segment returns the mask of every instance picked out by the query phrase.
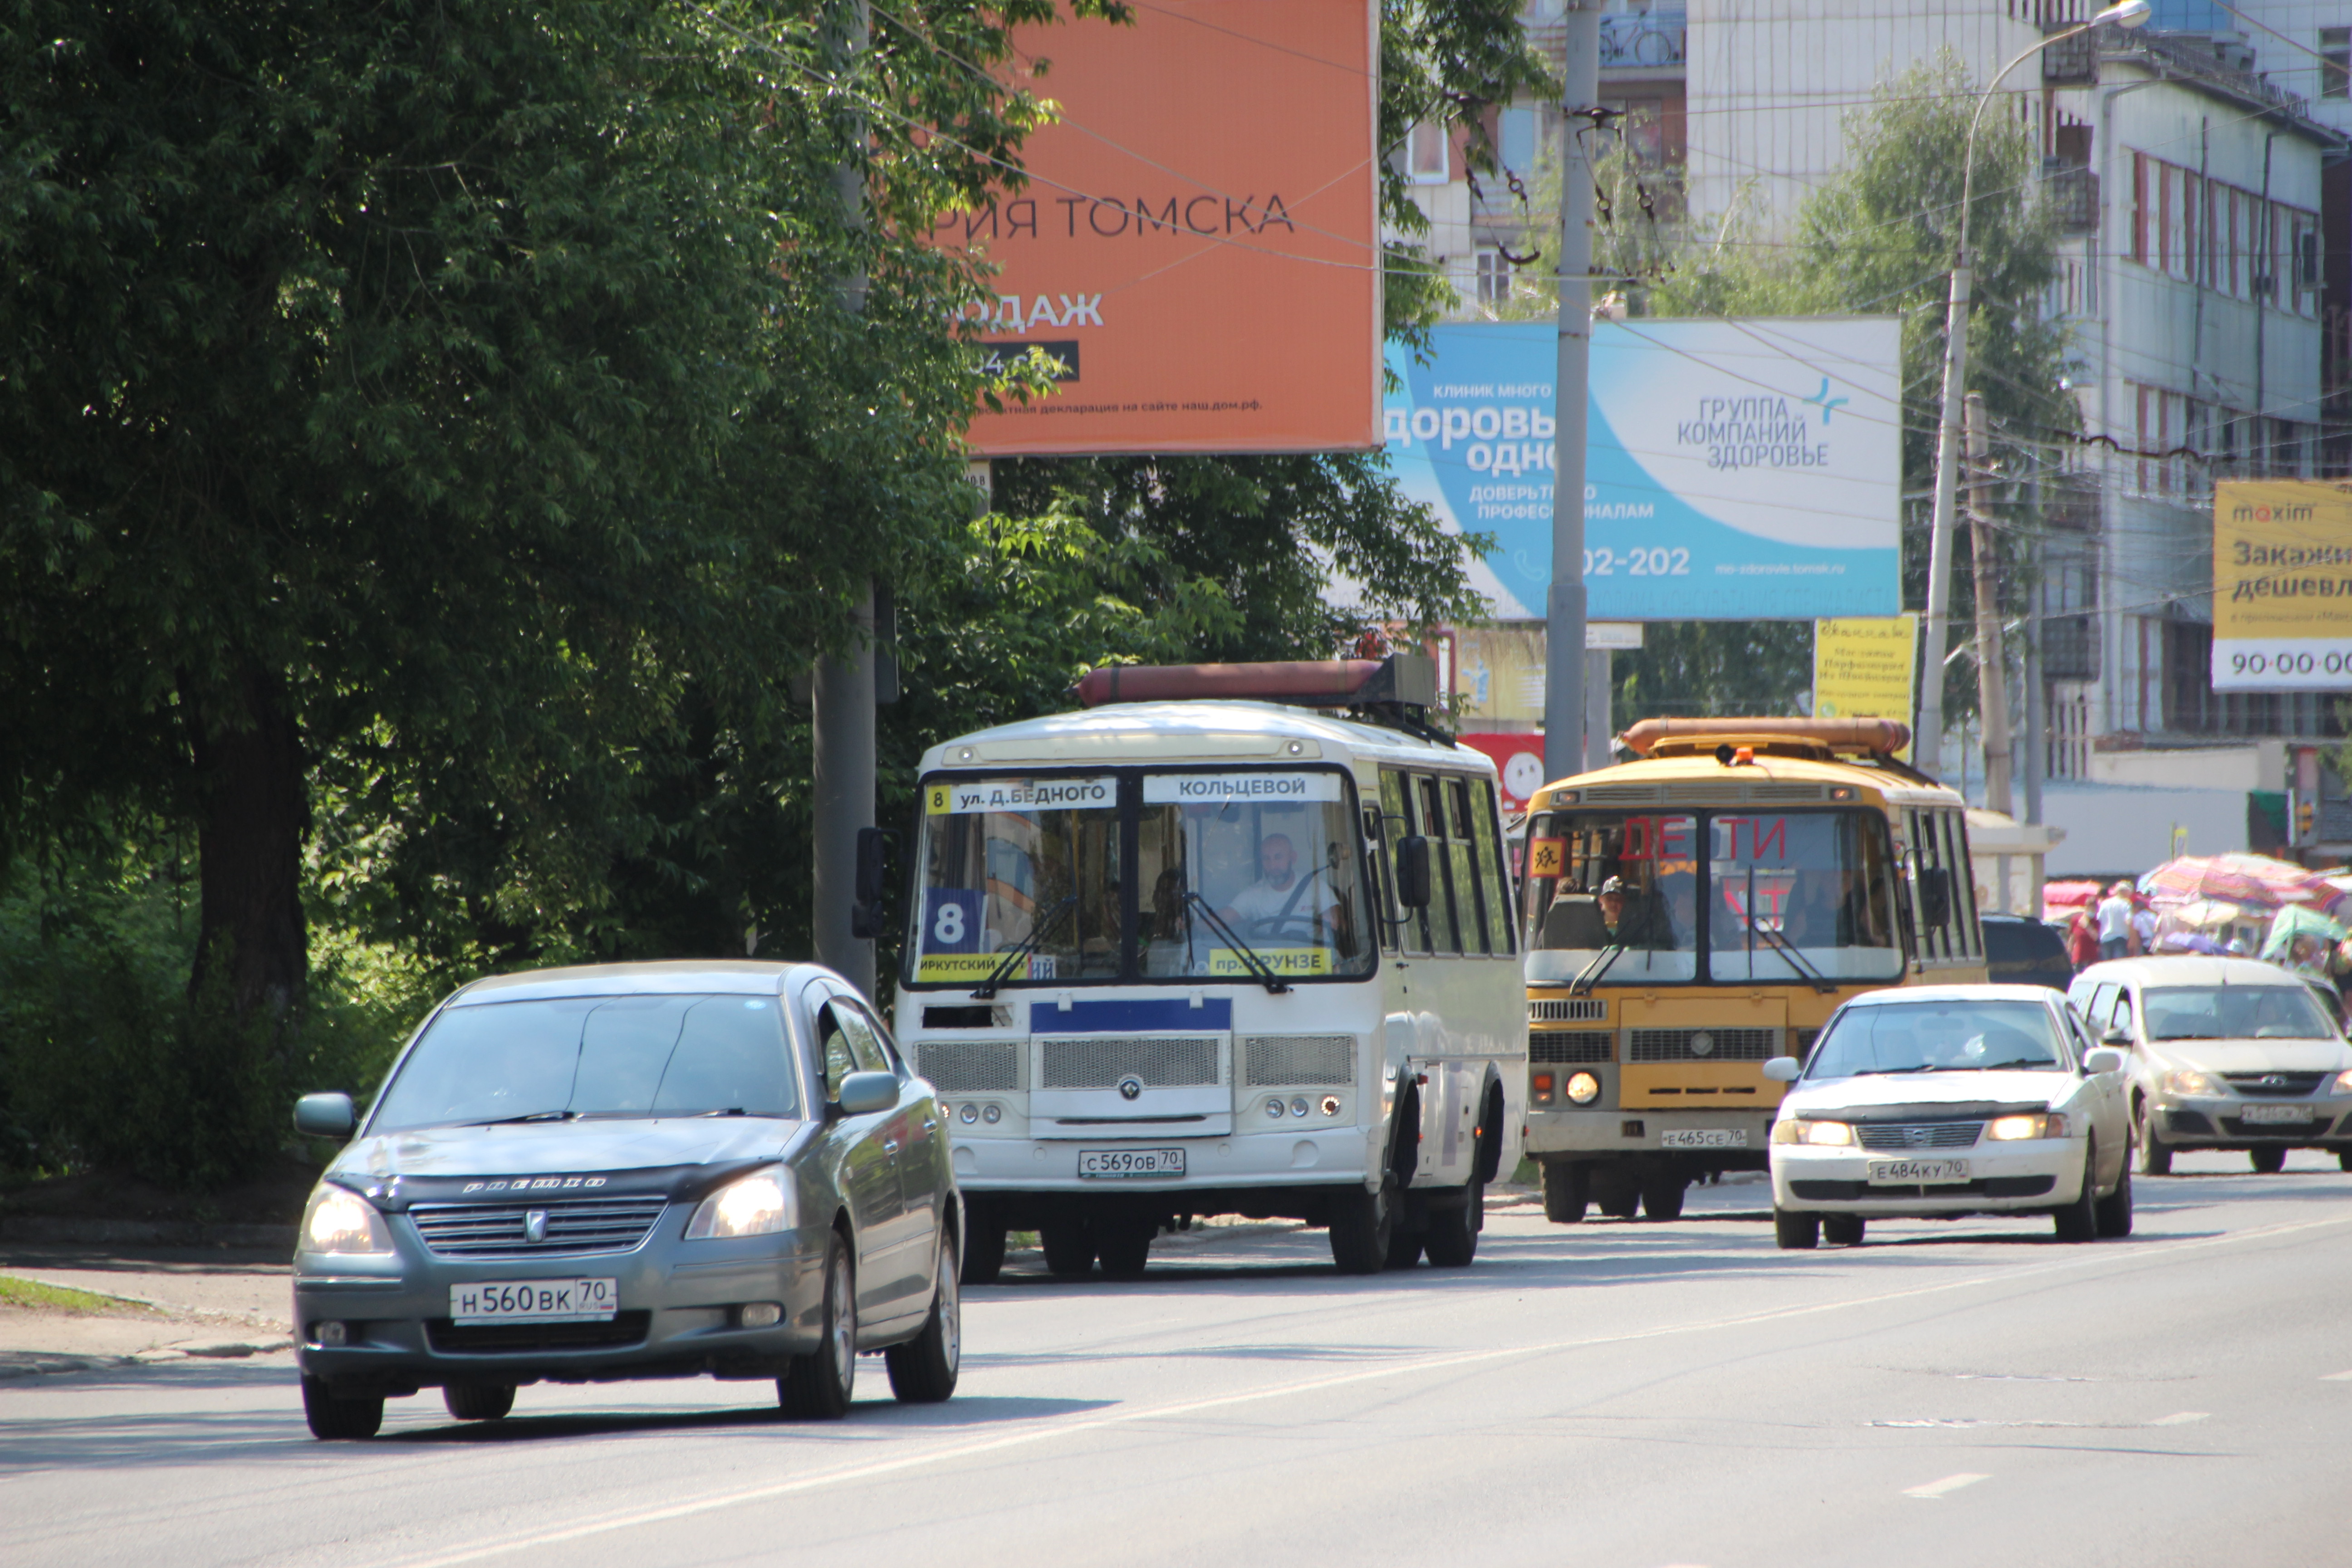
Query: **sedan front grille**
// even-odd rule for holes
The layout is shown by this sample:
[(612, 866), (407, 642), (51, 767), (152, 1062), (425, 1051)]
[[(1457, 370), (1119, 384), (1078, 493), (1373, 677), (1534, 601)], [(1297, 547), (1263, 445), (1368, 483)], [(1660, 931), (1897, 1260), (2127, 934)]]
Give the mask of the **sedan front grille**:
[[(409, 1215), (429, 1249), (437, 1256), (469, 1258), (534, 1258), (630, 1252), (643, 1244), (667, 1206), (667, 1199), (656, 1196), (567, 1199), (541, 1204), (417, 1204), (409, 1208)], [(527, 1237), (528, 1214), (542, 1210), (547, 1215), (543, 1240), (533, 1244)]]
[(2225, 1073), (2223, 1077), (2237, 1092), (2242, 1096), (2268, 1098), (2302, 1098), (2314, 1094), (2328, 1074), (2323, 1072), (2288, 1071)]
[(1222, 1082), (1219, 1041), (1214, 1036), (1167, 1037), (1052, 1037), (1040, 1041), (1038, 1088), (1049, 1089), (1105, 1089), (1113, 1088), (1130, 1074), (1149, 1088), (1213, 1086)]
[(1579, 1031), (1534, 1031), (1529, 1035), (1528, 1059), (1533, 1064), (1602, 1064), (1613, 1060), (1614, 1037), (1607, 1030), (1586, 1030)]
[(427, 1337), (433, 1351), (446, 1353), (524, 1353), (539, 1352), (627, 1347), (644, 1342), (649, 1331), (651, 1314), (648, 1310), (617, 1311), (614, 1319), (605, 1321), (459, 1324), (447, 1318), (426, 1320)]
[(1980, 1121), (1921, 1123), (1856, 1123), (1853, 1130), (1862, 1146), (1869, 1150), (1899, 1152), (1924, 1149), (1951, 1149), (1973, 1147), (1978, 1142), (1983, 1124)]
[(1629, 1031), (1630, 1062), (1723, 1061), (1764, 1061), (1779, 1053), (1780, 1031), (1773, 1028), (1727, 1027), (1709, 1029), (1635, 1029)]

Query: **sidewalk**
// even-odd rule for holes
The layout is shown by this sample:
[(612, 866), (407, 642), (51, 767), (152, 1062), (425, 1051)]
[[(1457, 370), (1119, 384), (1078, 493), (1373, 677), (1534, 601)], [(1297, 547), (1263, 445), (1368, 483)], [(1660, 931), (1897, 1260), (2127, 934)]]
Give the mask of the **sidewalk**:
[(203, 1357), (243, 1357), (291, 1348), (289, 1263), (279, 1249), (69, 1247), (12, 1243), (0, 1246), (0, 1281), (16, 1280), (73, 1293), (59, 1300), (47, 1291), (13, 1289), (0, 1283), (0, 1381), (85, 1368)]

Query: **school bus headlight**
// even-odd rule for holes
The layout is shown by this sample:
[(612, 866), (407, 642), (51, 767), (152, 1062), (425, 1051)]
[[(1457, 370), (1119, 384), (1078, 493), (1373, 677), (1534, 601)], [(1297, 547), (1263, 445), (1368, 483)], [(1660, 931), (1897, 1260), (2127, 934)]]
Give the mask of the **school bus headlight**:
[(1601, 1087), (1597, 1078), (1589, 1072), (1579, 1072), (1570, 1076), (1563, 1086), (1566, 1097), (1577, 1105), (1589, 1105), (1599, 1097)]
[(1787, 1119), (1776, 1122), (1771, 1131), (1771, 1142), (1782, 1144), (1808, 1144), (1821, 1146), (1851, 1146), (1855, 1142), (1852, 1126), (1843, 1121)]
[(1341, 1109), (1341, 1100), (1335, 1095), (1327, 1095), (1320, 1101), (1320, 1110), (1325, 1118), (1335, 1118), (1339, 1115)]

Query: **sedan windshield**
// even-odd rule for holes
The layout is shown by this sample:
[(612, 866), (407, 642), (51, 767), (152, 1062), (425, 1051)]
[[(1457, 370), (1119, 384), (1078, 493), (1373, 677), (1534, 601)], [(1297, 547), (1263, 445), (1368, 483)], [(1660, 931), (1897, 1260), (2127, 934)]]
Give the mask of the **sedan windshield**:
[(2152, 1040), (2218, 1038), (2333, 1038), (2336, 1034), (2308, 989), (2300, 984), (2147, 988), (2141, 994), (2147, 1032)]
[(677, 994), (546, 999), (444, 1008), (409, 1054), (383, 1095), (369, 1130), (380, 1132), (423, 1127), (593, 1117), (724, 1115), (795, 1117), (799, 1103), (776, 998)]
[(1839, 1015), (1817, 1046), (1806, 1075), (1810, 1079), (1972, 1070), (2063, 1070), (2067, 1065), (2048, 1008), (2032, 1002), (1955, 1000), (1909, 1002), (1849, 1007)]

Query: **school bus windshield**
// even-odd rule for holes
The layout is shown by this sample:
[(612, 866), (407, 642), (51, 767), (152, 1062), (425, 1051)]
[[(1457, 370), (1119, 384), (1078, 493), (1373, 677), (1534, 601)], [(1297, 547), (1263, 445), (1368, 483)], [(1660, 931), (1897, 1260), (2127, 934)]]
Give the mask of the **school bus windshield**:
[(1903, 969), (1895, 910), (1894, 862), (1883, 818), (1861, 810), (1775, 813), (1570, 811), (1539, 816), (1530, 826), (1526, 898), (1528, 979), (1536, 984), (1777, 983), (1896, 978)]

